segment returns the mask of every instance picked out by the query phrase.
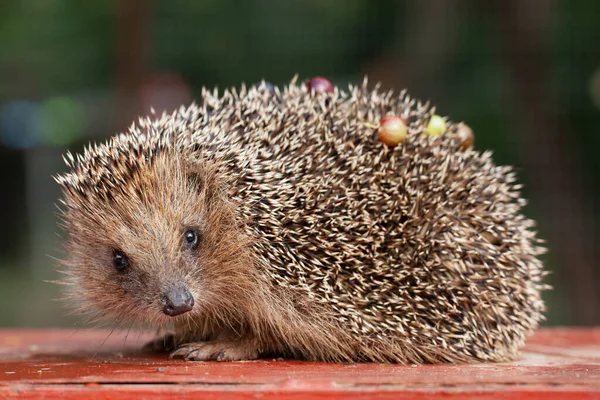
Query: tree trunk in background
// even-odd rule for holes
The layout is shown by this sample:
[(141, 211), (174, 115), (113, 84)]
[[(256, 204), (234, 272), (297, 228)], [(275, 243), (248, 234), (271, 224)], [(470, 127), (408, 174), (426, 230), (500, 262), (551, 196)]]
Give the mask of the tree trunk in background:
[(559, 112), (557, 101), (552, 90), (548, 67), (550, 63), (549, 42), (552, 38), (552, 17), (557, 16), (556, 3), (550, 0), (493, 0), (488, 10), (495, 13), (496, 28), (500, 30), (495, 36), (499, 38), (501, 47), (512, 74), (513, 82), (514, 105), (523, 151), (521, 155), (526, 174), (530, 176), (533, 199), (542, 217), (544, 231), (548, 233), (550, 252), (558, 267), (559, 285), (564, 286), (569, 299), (571, 323), (589, 325), (600, 323), (600, 300), (594, 268), (595, 263), (594, 250), (595, 240), (591, 223), (592, 215), (584, 192), (578, 162), (576, 135), (571, 134), (567, 123)]
[(149, 27), (149, 3), (144, 0), (118, 0), (117, 9), (117, 45), (116, 71), (117, 87), (117, 129), (122, 130), (129, 126), (133, 120), (140, 112), (139, 90), (147, 71), (148, 57), (150, 41), (148, 37)]

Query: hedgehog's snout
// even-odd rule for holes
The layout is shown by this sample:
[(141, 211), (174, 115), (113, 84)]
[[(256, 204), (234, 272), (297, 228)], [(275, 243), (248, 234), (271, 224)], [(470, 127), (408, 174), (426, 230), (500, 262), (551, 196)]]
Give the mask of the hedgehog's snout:
[(194, 297), (186, 287), (182, 285), (178, 285), (176, 286), (172, 286), (165, 291), (162, 298), (163, 312), (167, 315), (173, 317), (183, 314), (192, 310), (194, 305)]

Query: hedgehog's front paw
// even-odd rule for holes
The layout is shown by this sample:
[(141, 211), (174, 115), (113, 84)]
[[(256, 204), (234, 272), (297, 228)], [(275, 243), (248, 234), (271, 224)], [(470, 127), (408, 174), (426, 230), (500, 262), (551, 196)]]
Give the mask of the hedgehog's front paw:
[(207, 360), (226, 361), (253, 360), (258, 358), (258, 351), (256, 346), (252, 341), (244, 340), (218, 340), (214, 341), (189, 343), (181, 345), (178, 349), (171, 353), (170, 357), (182, 357), (186, 360), (197, 361), (209, 361)]
[(147, 351), (158, 352), (170, 352), (177, 348), (175, 336), (171, 334), (166, 335), (158, 338), (144, 345), (143, 350)]

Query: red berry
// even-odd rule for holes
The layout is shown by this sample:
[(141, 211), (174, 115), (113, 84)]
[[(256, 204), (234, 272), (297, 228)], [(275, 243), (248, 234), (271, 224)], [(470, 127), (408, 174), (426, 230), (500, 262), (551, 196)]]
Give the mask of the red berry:
[(406, 124), (404, 120), (398, 117), (394, 116), (385, 116), (380, 121), (380, 125), (378, 131), (378, 137), (380, 141), (387, 145), (392, 147), (395, 146), (407, 138), (407, 128)]
[(316, 76), (307, 81), (306, 85), (309, 91), (320, 92), (333, 92), (334, 88), (333, 84), (325, 78), (320, 76)]

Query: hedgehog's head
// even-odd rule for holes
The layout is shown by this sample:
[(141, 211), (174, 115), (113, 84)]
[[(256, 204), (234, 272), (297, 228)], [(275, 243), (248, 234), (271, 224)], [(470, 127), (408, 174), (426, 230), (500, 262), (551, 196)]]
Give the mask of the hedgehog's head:
[(99, 317), (107, 316), (150, 323), (188, 322), (189, 318), (208, 317), (235, 312), (243, 292), (249, 292), (250, 263), (245, 261), (245, 238), (235, 219), (235, 208), (228, 199), (226, 187), (217, 165), (168, 146), (153, 152), (145, 149), (141, 155), (125, 145), (122, 137), (87, 152), (77, 160), (68, 161), (74, 171), (57, 179), (64, 191), (63, 214), (65, 229), (69, 236), (66, 243), (67, 254), (63, 269), (67, 276), (66, 282), (73, 286), (73, 299), (83, 311), (97, 311)]

